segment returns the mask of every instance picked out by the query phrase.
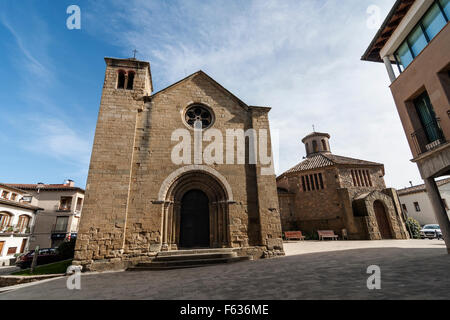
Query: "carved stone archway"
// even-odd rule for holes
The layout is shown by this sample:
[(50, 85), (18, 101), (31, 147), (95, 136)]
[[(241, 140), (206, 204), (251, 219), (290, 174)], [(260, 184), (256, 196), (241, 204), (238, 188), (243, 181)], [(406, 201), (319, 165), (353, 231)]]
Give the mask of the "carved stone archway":
[(179, 250), (180, 238), (181, 204), (184, 195), (188, 192), (194, 190), (200, 190), (206, 195), (209, 201), (209, 217), (210, 243), (209, 247), (214, 248), (224, 248), (231, 247), (229, 227), (229, 205), (232, 201), (229, 200), (229, 194), (223, 183), (209, 172), (197, 170), (184, 172), (173, 180), (171, 185), (167, 188), (162, 202), (163, 206), (162, 233), (162, 250)]

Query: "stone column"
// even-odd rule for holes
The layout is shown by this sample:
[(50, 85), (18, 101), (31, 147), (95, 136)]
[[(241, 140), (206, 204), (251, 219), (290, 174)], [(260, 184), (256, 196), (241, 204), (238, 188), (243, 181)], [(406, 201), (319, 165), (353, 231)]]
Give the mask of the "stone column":
[(434, 178), (428, 178), (424, 179), (429, 198), (431, 203), (437, 220), (441, 230), (447, 249), (447, 251), (450, 255), (450, 221), (448, 218), (446, 211), (445, 206), (443, 202)]
[(161, 250), (164, 251), (168, 251), (168, 212), (169, 204), (168, 202), (164, 202), (162, 208), (163, 212), (161, 213), (163, 214), (162, 219), (162, 246)]
[(391, 83), (395, 81), (396, 79), (396, 77), (393, 69), (392, 64), (388, 56), (384, 56), (386, 57), (383, 57), (383, 60), (387, 70)]

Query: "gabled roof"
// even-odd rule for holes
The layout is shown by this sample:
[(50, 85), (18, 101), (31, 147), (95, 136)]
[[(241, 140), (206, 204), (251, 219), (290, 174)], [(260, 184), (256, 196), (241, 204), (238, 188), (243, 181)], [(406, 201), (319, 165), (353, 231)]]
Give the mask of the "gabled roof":
[(366, 51), (361, 58), (361, 60), (366, 61), (379, 62), (383, 62), (380, 56), (380, 51), (384, 46), (398, 26), (412, 5), (416, 0), (397, 0), (383, 23), (373, 39), (370, 44)]
[[(399, 196), (404, 195), (422, 192), (426, 192), (426, 189), (425, 184), (421, 184), (421, 185), (414, 186), (397, 190), (397, 193)], [(436, 181), (437, 186), (439, 187), (446, 184), (450, 183), (450, 178), (446, 178), (438, 181)]]
[(203, 76), (210, 81), (219, 89), (231, 97), (242, 107), (247, 111), (252, 108), (266, 108), (270, 111), (270, 108), (266, 107), (249, 106), (232, 93), (225, 88), (223, 86), (201, 70), (198, 71), (182, 79), (163, 89), (149, 96), (143, 98), (151, 100), (154, 97), (180, 84), (196, 77), (197, 76)]
[(383, 164), (374, 162), (351, 158), (332, 154), (333, 153), (318, 153), (307, 158), (295, 166), (283, 173), (280, 177), (286, 174), (297, 172), (307, 171), (331, 166), (336, 165), (350, 165), (373, 166), (384, 166)]

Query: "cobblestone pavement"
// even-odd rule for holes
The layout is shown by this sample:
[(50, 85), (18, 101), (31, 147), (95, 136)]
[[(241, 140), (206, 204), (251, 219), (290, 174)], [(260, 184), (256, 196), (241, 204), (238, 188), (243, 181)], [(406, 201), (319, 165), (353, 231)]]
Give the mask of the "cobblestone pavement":
[[(0, 299), (190, 299), (356, 299), (450, 299), (450, 281), (448, 274), (450, 267), (450, 256), (446, 252), (443, 241), (433, 240), (384, 240), (386, 241), (310, 242), (286, 243), (286, 257), (199, 268), (161, 271), (121, 272), (81, 275), (81, 290), (67, 290), (66, 279), (59, 279), (0, 294)], [(369, 265), (378, 265), (381, 269), (381, 290), (368, 290), (366, 284), (369, 275), (366, 271)]]

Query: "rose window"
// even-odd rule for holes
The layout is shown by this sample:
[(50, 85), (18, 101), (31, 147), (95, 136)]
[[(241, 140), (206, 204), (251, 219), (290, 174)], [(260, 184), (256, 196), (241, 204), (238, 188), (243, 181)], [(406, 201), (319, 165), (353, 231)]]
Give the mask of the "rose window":
[(210, 111), (206, 108), (205, 107), (196, 105), (188, 108), (185, 114), (185, 119), (186, 123), (192, 127), (194, 127), (195, 121), (201, 121), (202, 125), (202, 129), (208, 128), (212, 123), (213, 121), (213, 117)]

